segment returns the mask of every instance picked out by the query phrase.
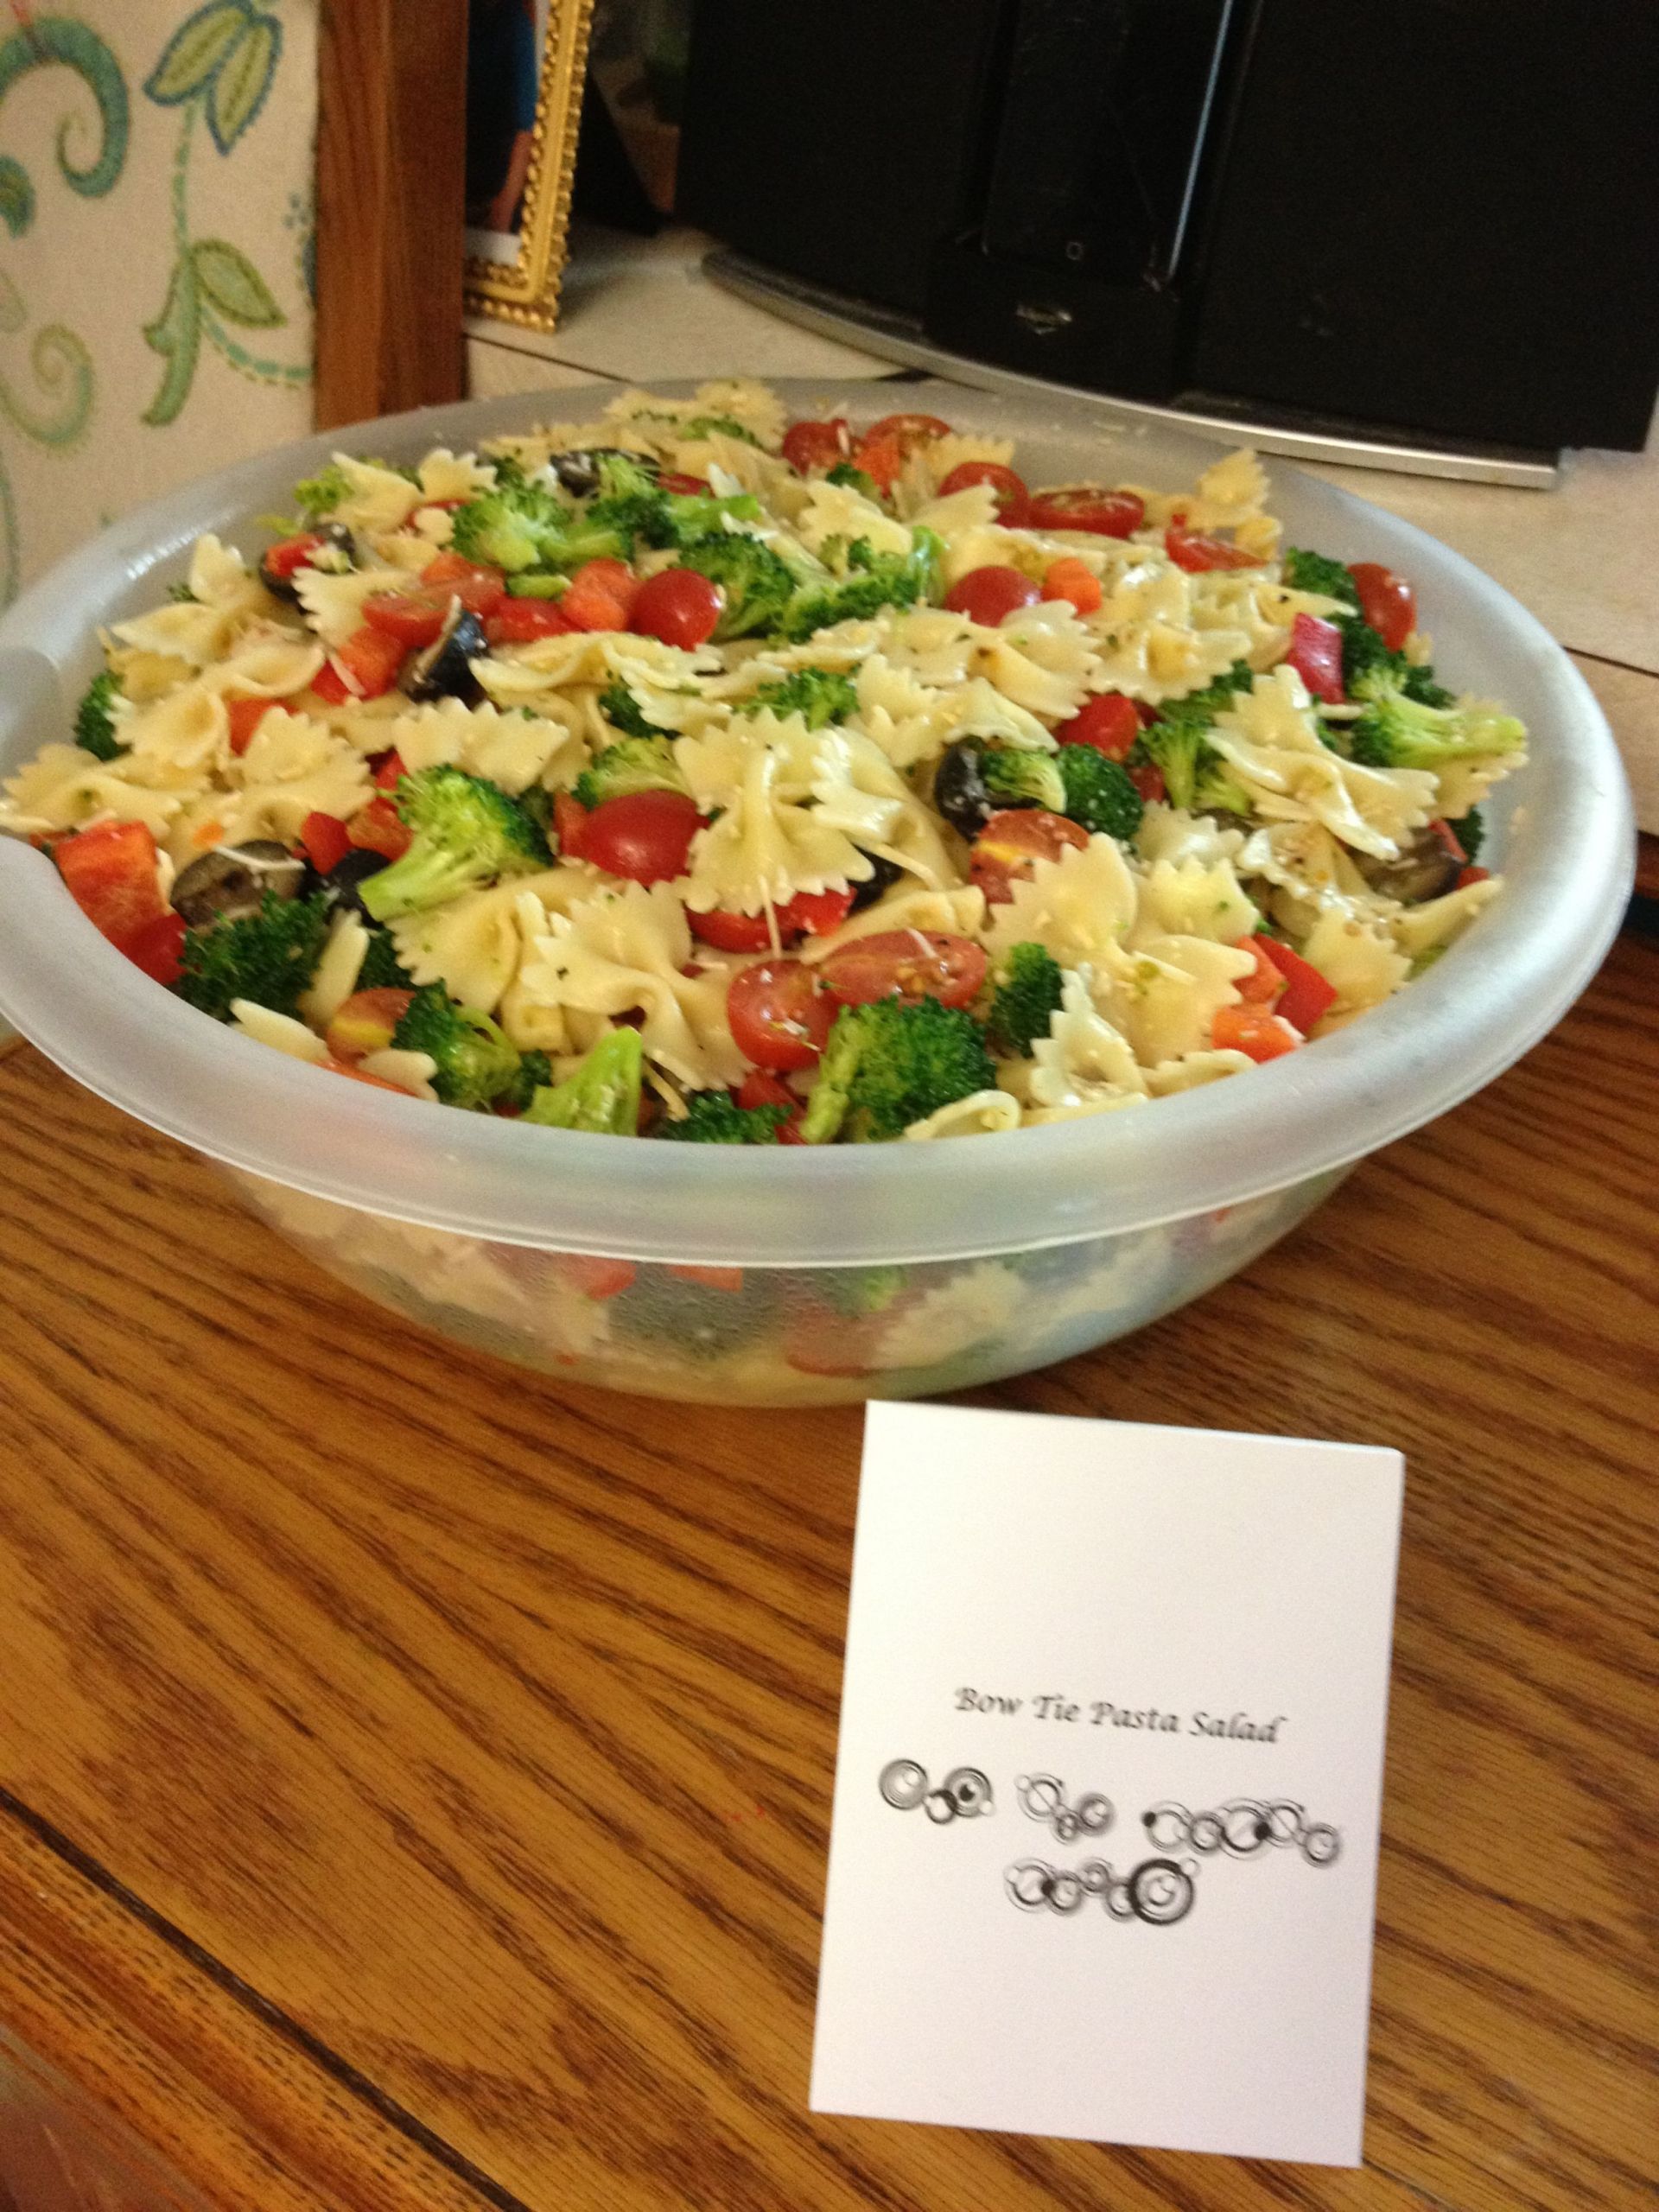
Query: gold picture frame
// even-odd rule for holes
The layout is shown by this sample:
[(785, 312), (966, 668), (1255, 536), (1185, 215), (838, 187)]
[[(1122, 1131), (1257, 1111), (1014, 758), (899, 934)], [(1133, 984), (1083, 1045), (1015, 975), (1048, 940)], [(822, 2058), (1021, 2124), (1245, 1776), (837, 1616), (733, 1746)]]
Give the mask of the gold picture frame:
[[(545, 27), (534, 125), (518, 232), (489, 233), (502, 244), (496, 255), (468, 251), (465, 264), (465, 302), (467, 312), (531, 329), (550, 331), (556, 326), (560, 289), (566, 257), (575, 159), (594, 0), (545, 0)], [(516, 237), (516, 251), (509, 257), (505, 245)]]

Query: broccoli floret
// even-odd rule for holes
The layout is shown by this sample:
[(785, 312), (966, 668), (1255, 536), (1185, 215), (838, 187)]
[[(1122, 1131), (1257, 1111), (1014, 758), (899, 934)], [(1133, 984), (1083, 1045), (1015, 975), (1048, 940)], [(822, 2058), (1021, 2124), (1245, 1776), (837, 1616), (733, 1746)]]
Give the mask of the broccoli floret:
[(995, 972), (993, 995), (988, 1020), (988, 1034), (994, 1047), (1006, 1053), (1031, 1058), (1033, 1040), (1049, 1036), (1051, 1016), (1061, 1008), (1063, 980), (1060, 965), (1046, 948), (1033, 941), (1014, 945)]
[(723, 435), (757, 448), (760, 442), (754, 434), (735, 418), (728, 415), (709, 414), (693, 417), (680, 426), (680, 436), (689, 442), (717, 435)]
[(626, 738), (603, 749), (577, 779), (573, 795), (581, 805), (589, 810), (609, 799), (647, 791), (664, 790), (683, 793), (689, 789), (676, 762), (671, 743), (662, 736)]
[(368, 931), (368, 945), (354, 985), (359, 990), (385, 988), (414, 988), (414, 982), (397, 958), (396, 945), (389, 931), (374, 927)]
[(431, 1083), (440, 1099), (448, 1104), (483, 1110), (513, 1086), (520, 1071), (519, 1055), (498, 1026), (487, 1014), (456, 1005), (442, 985), (434, 984), (417, 989), (393, 1034), (394, 1049), (426, 1053), (436, 1063)]
[(257, 913), (187, 931), (180, 954), (179, 994), (192, 1005), (221, 1020), (231, 1020), (232, 1001), (243, 998), (290, 1016), (296, 1014), (299, 998), (312, 980), (329, 925), (332, 901), (322, 892), (303, 899), (283, 900), (268, 890)]
[(393, 796), (397, 813), (415, 836), (404, 856), (364, 880), (358, 895), (372, 919), (381, 922), (438, 905), (504, 875), (531, 872), (550, 863), (546, 839), (529, 816), (498, 786), (454, 766), (440, 766), (403, 777)]
[(906, 1270), (896, 1264), (864, 1268), (830, 1270), (815, 1278), (813, 1287), (816, 1294), (836, 1311), (847, 1315), (872, 1315), (887, 1310), (906, 1287)]
[(114, 672), (106, 670), (93, 678), (79, 702), (74, 719), (75, 744), (102, 761), (112, 760), (126, 751), (116, 737), (113, 705), (121, 694)]
[(520, 1055), (518, 1068), (511, 1084), (501, 1094), (495, 1103), (512, 1107), (521, 1116), (526, 1112), (537, 1089), (551, 1086), (554, 1081), (552, 1065), (546, 1052), (532, 1050)]
[(664, 1122), (656, 1133), (659, 1137), (681, 1141), (741, 1145), (775, 1145), (779, 1126), (789, 1118), (789, 1107), (768, 1104), (748, 1109), (741, 1108), (728, 1091), (703, 1090), (692, 1093), (687, 1101), (688, 1112), (684, 1119)]
[(1477, 860), (1484, 842), (1485, 830), (1484, 818), (1478, 808), (1471, 808), (1462, 817), (1448, 823), (1447, 826), (1456, 838), (1468, 861), (1471, 863)]
[(816, 666), (794, 671), (786, 677), (760, 685), (750, 697), (734, 710), (747, 716), (767, 709), (780, 718), (798, 712), (810, 730), (848, 721), (857, 710), (859, 697), (853, 679), (844, 674)]
[(1486, 702), (1473, 701), (1447, 707), (1432, 707), (1412, 696), (1389, 671), (1378, 668), (1361, 677), (1354, 695), (1367, 702), (1365, 711), (1349, 728), (1350, 758), (1370, 767), (1441, 770), (1455, 760), (1500, 755), (1521, 749), (1527, 741), (1524, 724)]
[(979, 1027), (968, 1013), (925, 998), (915, 1003), (887, 999), (844, 1008), (839, 1014), (821, 1055), (818, 1078), (800, 1129), (805, 1142), (823, 1144), (841, 1136), (850, 1141), (880, 1141), (899, 1138), (906, 1128), (953, 1101), (995, 1085), (996, 1071)]
[(1140, 827), (1144, 810), (1143, 802), (1124, 766), (1090, 745), (1077, 744), (1061, 747), (1056, 759), (1065, 795), (1059, 810), (1091, 833), (1103, 833), (1122, 841), (1132, 839)]
[(619, 530), (585, 521), (543, 486), (518, 477), (462, 505), (454, 512), (451, 548), (465, 558), (499, 568), (511, 576), (533, 569), (565, 573), (594, 558), (625, 556), (632, 549), (632, 540)]
[(1134, 749), (1134, 757), (1161, 769), (1171, 804), (1190, 810), (1250, 812), (1252, 804), (1249, 793), (1229, 772), (1224, 761), (1205, 737), (1217, 714), (1230, 707), (1235, 692), (1251, 690), (1255, 675), (1242, 659), (1202, 690), (1160, 704), (1157, 721), (1143, 731)]
[(880, 503), (880, 490), (874, 479), (865, 471), (849, 461), (842, 461), (826, 472), (826, 481), (854, 490), (868, 499)]
[(788, 564), (771, 548), (747, 534), (721, 532), (694, 539), (682, 552), (681, 565), (704, 575), (719, 587), (725, 601), (714, 634), (717, 641), (777, 630), (796, 591), (796, 580)]
[(1378, 633), (1357, 616), (1339, 619), (1338, 625), (1343, 634), (1344, 684), (1351, 699), (1368, 696), (1367, 686), (1381, 685), (1402, 692), (1406, 697), (1429, 708), (1446, 708), (1454, 703), (1454, 695), (1435, 682), (1432, 666), (1411, 662), (1403, 653), (1388, 649)]
[(626, 684), (619, 679), (601, 693), (597, 703), (601, 713), (610, 723), (629, 737), (645, 738), (671, 735), (646, 719)]
[(593, 1047), (574, 1073), (557, 1084), (537, 1089), (523, 1118), (538, 1125), (617, 1135), (637, 1135), (644, 1064), (643, 1048), (638, 1030), (624, 1027), (610, 1032)]
[(782, 634), (790, 640), (804, 640), (820, 629), (853, 620), (867, 619), (887, 607), (906, 607), (939, 598), (942, 578), (943, 543), (932, 531), (919, 527), (912, 532), (912, 550), (908, 556), (876, 554), (865, 538), (855, 541), (846, 550), (846, 575), (824, 583), (809, 583), (799, 591), (783, 620)]
[(1065, 810), (1066, 788), (1056, 756), (1042, 752), (987, 747), (981, 755), (980, 771), (988, 794), (997, 807), (1039, 807), (1056, 813)]
[(313, 523), (332, 513), (349, 494), (351, 487), (344, 472), (338, 463), (330, 461), (315, 477), (298, 482), (294, 488), (296, 503), (306, 520)]
[(1283, 581), (1294, 589), (1339, 600), (1358, 614), (1361, 606), (1358, 590), (1348, 569), (1337, 560), (1305, 549), (1288, 548), (1283, 558)]

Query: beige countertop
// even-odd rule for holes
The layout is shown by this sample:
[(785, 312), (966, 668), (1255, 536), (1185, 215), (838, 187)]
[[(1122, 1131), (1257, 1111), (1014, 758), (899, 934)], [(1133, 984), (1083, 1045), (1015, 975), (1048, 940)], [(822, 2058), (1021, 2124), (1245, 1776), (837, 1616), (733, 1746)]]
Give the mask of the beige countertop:
[[(1420, 526), (1466, 556), (1526, 604), (1570, 652), (1598, 696), (1626, 755), (1643, 829), (1659, 835), (1659, 435), (1641, 455), (1587, 451), (1569, 454), (1558, 488), (1544, 493), (1343, 467), (1313, 469)], [(468, 325), (471, 386), (476, 396), (577, 385), (601, 378), (628, 381), (742, 372), (763, 376), (878, 376), (892, 372), (891, 362), (804, 330), (709, 283), (698, 265), (709, 241), (682, 227), (645, 240), (593, 228), (579, 231), (566, 278), (560, 327), (547, 335), (480, 319)]]

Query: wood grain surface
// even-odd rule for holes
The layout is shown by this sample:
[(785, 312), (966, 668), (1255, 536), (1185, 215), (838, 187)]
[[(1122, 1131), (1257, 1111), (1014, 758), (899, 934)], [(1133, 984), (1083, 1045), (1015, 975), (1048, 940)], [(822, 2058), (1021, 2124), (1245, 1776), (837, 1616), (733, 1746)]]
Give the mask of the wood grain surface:
[(1000, 1405), (1395, 1444), (1409, 1462), (1382, 1853), (1366, 2169), (1335, 2172), (810, 2116), (805, 2088), (861, 1424), (855, 1411), (753, 1414), (569, 1390), (440, 1344), (343, 1293), (243, 1214), (208, 1166), (94, 1102), (26, 1048), (0, 1064), (8, 1156), (0, 1183), (0, 2018), (156, 2140), (217, 2206), (531, 2212), (1243, 2212), (1287, 2205), (1360, 2212), (1599, 2212), (1649, 2202), (1659, 2113), (1652, 1896), (1656, 1598), (1654, 1082), (1659, 1075), (1659, 948), (1629, 937), (1561, 1029), (1474, 1103), (1367, 1164), (1287, 1242), (1211, 1297), (1122, 1344), (983, 1394)]

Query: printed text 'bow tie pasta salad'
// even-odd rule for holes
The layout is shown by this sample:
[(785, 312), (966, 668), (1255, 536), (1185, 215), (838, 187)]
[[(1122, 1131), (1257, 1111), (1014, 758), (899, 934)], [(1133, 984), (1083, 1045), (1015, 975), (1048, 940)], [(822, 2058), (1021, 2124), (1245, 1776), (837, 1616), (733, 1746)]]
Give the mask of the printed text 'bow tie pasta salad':
[(1297, 1050), (1387, 997), (1440, 954), (1500, 887), (1476, 862), (1483, 795), (1525, 755), (1519, 721), (1434, 682), (1408, 582), (1381, 567), (1282, 548), (1253, 455), (1221, 459), (1189, 490), (1026, 486), (1007, 442), (957, 433), (931, 416), (792, 423), (765, 386), (732, 380), (678, 402), (631, 392), (593, 423), (560, 426), (402, 467), (345, 455), (296, 490), (297, 513), (254, 569), (210, 535), (168, 604), (114, 626), (69, 742), (49, 745), (6, 785), (0, 825), (49, 849), (80, 906), (146, 975), (251, 1038), (357, 1080), (555, 1127), (730, 1144), (867, 1141), (997, 1131), (1140, 1104)]

